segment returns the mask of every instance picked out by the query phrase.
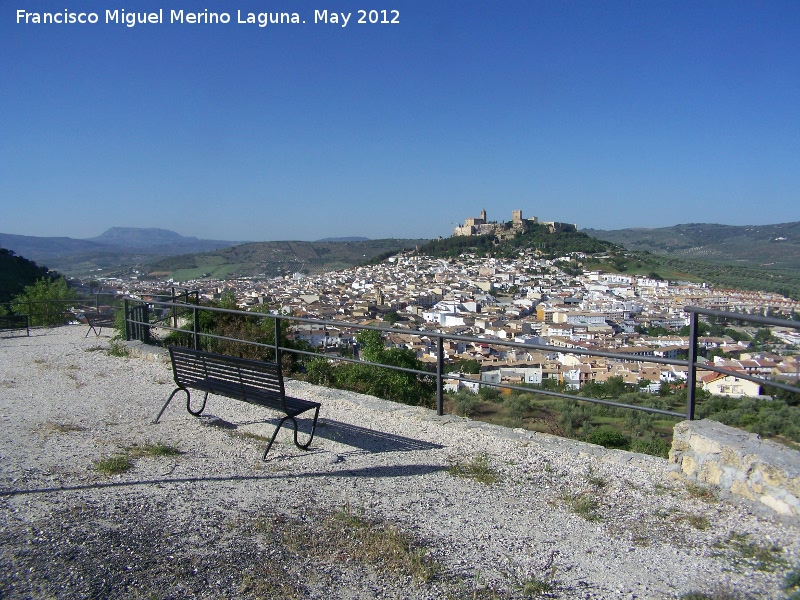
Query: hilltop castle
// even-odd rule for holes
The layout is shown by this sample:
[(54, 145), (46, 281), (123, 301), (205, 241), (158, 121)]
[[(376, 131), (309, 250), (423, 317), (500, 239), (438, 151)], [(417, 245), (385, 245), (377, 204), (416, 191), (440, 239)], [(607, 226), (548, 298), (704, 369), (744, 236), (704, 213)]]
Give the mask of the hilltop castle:
[[(487, 216), (484, 208), (478, 218), (467, 218), (462, 226), (456, 227), (453, 231), (453, 236), (467, 236), (504, 233), (508, 231), (508, 225), (504, 223), (491, 222), (487, 221)], [(540, 222), (537, 216), (527, 219), (523, 219), (522, 210), (513, 210), (510, 226), (511, 231), (514, 232), (523, 228), (526, 222), (530, 224), (538, 224), (546, 226), (551, 233), (573, 231), (578, 231), (577, 224), (573, 224), (551, 221)]]

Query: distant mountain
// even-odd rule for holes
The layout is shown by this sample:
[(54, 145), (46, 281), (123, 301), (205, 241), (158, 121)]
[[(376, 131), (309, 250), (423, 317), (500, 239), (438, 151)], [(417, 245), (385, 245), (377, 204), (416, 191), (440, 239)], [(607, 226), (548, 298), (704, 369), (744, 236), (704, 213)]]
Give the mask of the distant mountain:
[(13, 251), (18, 255), (29, 257), (33, 260), (40, 262), (63, 256), (85, 252), (100, 251), (107, 248), (102, 244), (87, 240), (75, 239), (67, 237), (43, 237), (29, 236), (0, 233), (0, 247)]
[(775, 269), (797, 269), (800, 265), (800, 222), (757, 226), (737, 226), (703, 223), (692, 223), (659, 228), (633, 228), (617, 230), (604, 230), (584, 229), (583, 231), (591, 236), (621, 245), (630, 250), (647, 251), (658, 254), (688, 259)]
[(194, 237), (186, 237), (170, 230), (155, 228), (112, 227), (99, 236), (87, 240), (101, 244), (122, 247), (128, 249), (134, 248), (149, 251), (153, 253), (159, 253), (164, 249), (178, 248), (183, 252), (196, 252), (211, 251), (216, 249), (246, 243), (242, 241), (205, 240)]
[(407, 249), (412, 249), (429, 240), (385, 239), (381, 240), (304, 242), (300, 241), (287, 241), (248, 243), (207, 253), (189, 254), (170, 257), (150, 263), (142, 268), (143, 272), (155, 277), (170, 277), (180, 281), (210, 277), (220, 278), (243, 276), (255, 276), (272, 277), (300, 272), (307, 273), (320, 273), (344, 269)]
[(346, 242), (363, 241), (367, 241), (371, 238), (361, 237), (335, 237), (333, 238), (326, 238), (315, 241), (320, 242)]
[(210, 251), (242, 243), (233, 241), (205, 240), (192, 237), (185, 237), (173, 231), (151, 228), (136, 228), (115, 227), (92, 239), (75, 239), (67, 237), (39, 237), (0, 233), (0, 246), (67, 274), (78, 275), (99, 270), (140, 264), (144, 261), (180, 254)]

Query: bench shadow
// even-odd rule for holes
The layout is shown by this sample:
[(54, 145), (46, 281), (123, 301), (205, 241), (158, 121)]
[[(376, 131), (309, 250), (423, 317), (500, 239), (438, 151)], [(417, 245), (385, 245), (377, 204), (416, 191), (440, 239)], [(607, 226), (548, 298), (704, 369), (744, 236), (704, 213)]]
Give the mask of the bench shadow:
[[(317, 424), (315, 435), (315, 439), (322, 438), (340, 444), (352, 447), (361, 453), (406, 452), (412, 451), (444, 449), (444, 446), (416, 439), (366, 428), (326, 418), (320, 418)], [(216, 425), (234, 430), (240, 426), (260, 424), (270, 424), (277, 425), (279, 418), (260, 420), (234, 424), (224, 421)], [(308, 419), (299, 418), (300, 435), (308, 435), (310, 428)], [(352, 454), (355, 452), (346, 452), (343, 454)]]
[(223, 476), (167, 478), (126, 481), (100, 482), (77, 485), (41, 488), (0, 490), (0, 497), (6, 497), (87, 490), (121, 488), (150, 485), (157, 486), (166, 484), (243, 482), (252, 481), (265, 481), (294, 478), (329, 478), (333, 477), (374, 478), (420, 476), (447, 470), (446, 466), (419, 464), (406, 464), (391, 466), (382, 465), (352, 469), (344, 468), (337, 471), (320, 471), (305, 473), (283, 473), (264, 475), (242, 476)]

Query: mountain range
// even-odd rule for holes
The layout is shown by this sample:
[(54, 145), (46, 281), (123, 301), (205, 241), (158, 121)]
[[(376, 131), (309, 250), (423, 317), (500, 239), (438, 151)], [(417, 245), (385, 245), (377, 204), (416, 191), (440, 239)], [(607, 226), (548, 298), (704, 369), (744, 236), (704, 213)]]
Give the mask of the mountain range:
[[(371, 260), (376, 260), (405, 248), (428, 247), (430, 240), (370, 240), (366, 238), (329, 238), (315, 242), (286, 241), (278, 242), (244, 242), (202, 239), (183, 236), (173, 231), (155, 228), (113, 227), (95, 238), (43, 237), (0, 234), (0, 246), (62, 273), (75, 276), (125, 274), (135, 270), (145, 275), (186, 279), (207, 276), (219, 277), (256, 275), (271, 276), (299, 271), (312, 272), (341, 269)], [(633, 252), (649, 252), (668, 261), (673, 271), (696, 272), (700, 277), (710, 277), (725, 265), (725, 270), (746, 268), (762, 273), (762, 278), (794, 279), (800, 264), (800, 222), (757, 226), (737, 226), (703, 223), (692, 223), (659, 228), (633, 228), (614, 230), (583, 229), (579, 236), (590, 241), (606, 240)], [(559, 243), (555, 235), (553, 240), (532, 244), (537, 248)], [(437, 243), (462, 245), (458, 238), (448, 238)], [(741, 272), (730, 273), (728, 278), (741, 279)], [(598, 252), (587, 247), (583, 251)]]
[(17, 254), (66, 274), (83, 274), (87, 272), (152, 261), (168, 256), (211, 251), (244, 243), (240, 241), (207, 240), (194, 237), (186, 237), (170, 230), (154, 228), (113, 227), (95, 238), (79, 239), (67, 237), (39, 237), (0, 233), (0, 247), (10, 250)]
[(633, 228), (614, 230), (583, 229), (583, 232), (593, 237), (612, 242), (633, 251), (645, 251), (684, 259), (776, 269), (797, 269), (800, 265), (800, 222), (756, 226), (737, 226), (703, 223), (693, 223), (657, 228)]

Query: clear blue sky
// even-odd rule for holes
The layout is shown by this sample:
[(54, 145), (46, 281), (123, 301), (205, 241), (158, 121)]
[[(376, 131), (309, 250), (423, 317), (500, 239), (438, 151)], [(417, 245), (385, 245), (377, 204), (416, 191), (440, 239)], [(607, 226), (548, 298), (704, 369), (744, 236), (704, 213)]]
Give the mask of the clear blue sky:
[[(508, 220), (514, 208), (528, 217), (577, 223), (581, 228), (655, 227), (690, 222), (761, 224), (800, 220), (800, 1), (759, 1), (358, 0), (2, 0), (0, 18), (0, 231), (22, 235), (92, 237), (113, 226), (160, 227), (203, 238), (258, 241), (355, 235), (374, 238), (447, 236), (455, 224), (486, 209), (490, 220)], [(61, 12), (65, 9), (98, 13), (97, 25), (17, 24), (17, 10)], [(297, 11), (306, 24), (257, 26), (237, 23), (237, 11)], [(228, 25), (169, 24), (170, 9), (229, 12)], [(105, 24), (105, 10), (151, 11), (164, 9), (164, 24)], [(356, 24), (358, 9), (399, 10), (399, 24)], [(354, 12), (348, 26), (313, 24), (315, 10)]]

